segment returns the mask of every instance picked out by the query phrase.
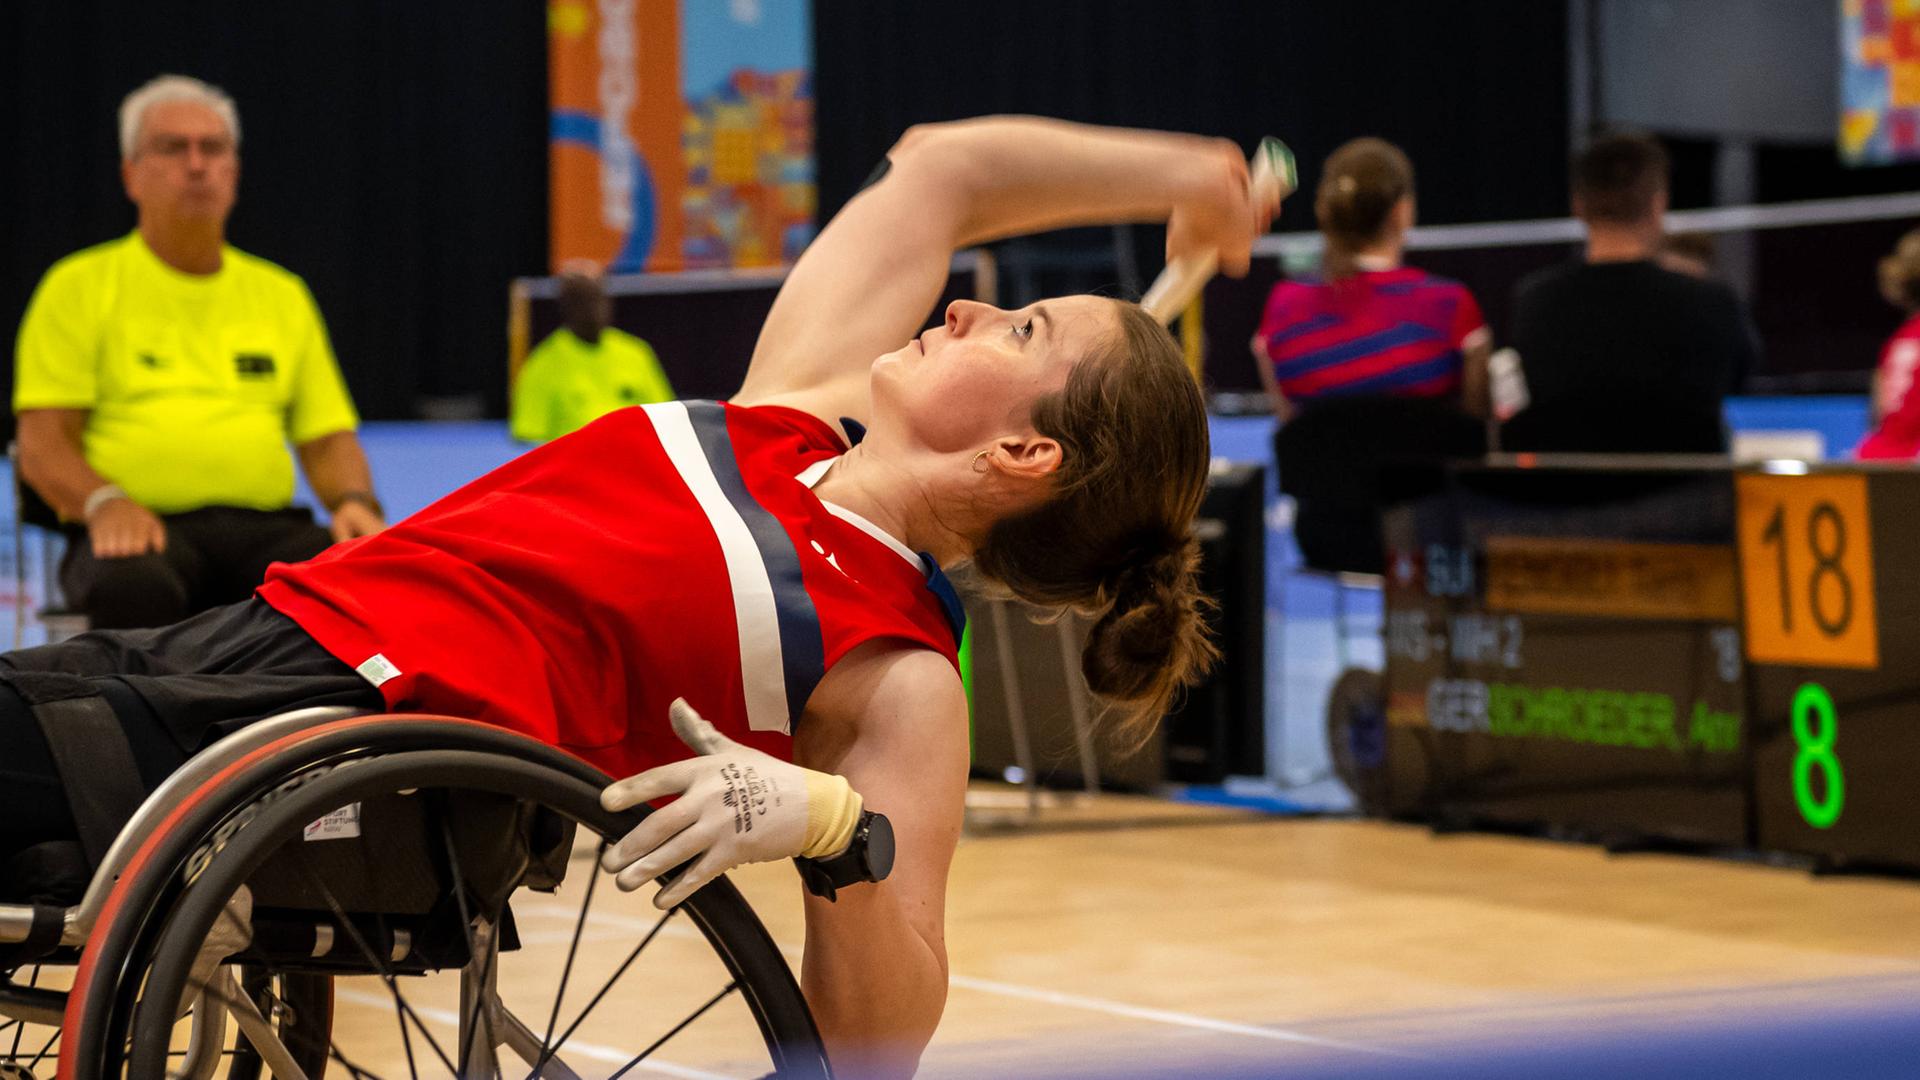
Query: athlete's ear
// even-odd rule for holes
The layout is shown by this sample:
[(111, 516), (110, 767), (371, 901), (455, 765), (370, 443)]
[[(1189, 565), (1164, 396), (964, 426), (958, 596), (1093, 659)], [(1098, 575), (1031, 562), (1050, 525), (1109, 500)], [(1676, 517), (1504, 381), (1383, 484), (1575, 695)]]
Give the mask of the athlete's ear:
[(1003, 474), (1037, 480), (1044, 479), (1059, 469), (1063, 458), (1063, 450), (1055, 439), (1035, 433), (1030, 433), (1022, 437), (1004, 437), (994, 444), (992, 458), (995, 465)]

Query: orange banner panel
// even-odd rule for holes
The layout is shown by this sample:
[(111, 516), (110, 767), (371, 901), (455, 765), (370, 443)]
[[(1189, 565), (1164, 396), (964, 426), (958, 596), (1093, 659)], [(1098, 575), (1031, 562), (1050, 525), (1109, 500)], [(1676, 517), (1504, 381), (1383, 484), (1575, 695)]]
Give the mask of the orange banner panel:
[(1498, 611), (1607, 617), (1733, 622), (1737, 616), (1736, 554), (1730, 546), (1656, 543), (1570, 538), (1492, 537), (1485, 542), (1487, 608)]

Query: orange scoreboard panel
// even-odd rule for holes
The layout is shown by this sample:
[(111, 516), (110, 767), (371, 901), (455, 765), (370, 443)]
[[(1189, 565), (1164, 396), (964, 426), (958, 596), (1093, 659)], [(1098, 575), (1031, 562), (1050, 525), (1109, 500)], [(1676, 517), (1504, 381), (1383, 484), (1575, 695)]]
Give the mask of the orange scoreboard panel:
[(1737, 528), (1745, 650), (1750, 667), (1749, 723), (1757, 845), (1845, 862), (1920, 866), (1920, 555), (1920, 471), (1837, 465), (1797, 474), (1744, 473), (1736, 478)]

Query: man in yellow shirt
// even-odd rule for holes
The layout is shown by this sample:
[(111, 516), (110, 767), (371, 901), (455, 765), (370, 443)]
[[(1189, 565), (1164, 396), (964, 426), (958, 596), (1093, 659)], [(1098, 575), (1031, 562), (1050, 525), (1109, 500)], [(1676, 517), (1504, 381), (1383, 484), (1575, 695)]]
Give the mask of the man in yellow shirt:
[(559, 298), (562, 326), (532, 350), (513, 387), (510, 429), (513, 437), (526, 442), (544, 442), (573, 431), (620, 407), (673, 400), (673, 391), (652, 348), (645, 341), (610, 326), (611, 304), (596, 270), (575, 269), (561, 276)]
[[(139, 213), (135, 232), (63, 258), (41, 280), (19, 331), (15, 401), (22, 478), (69, 524), (70, 544), (60, 575), (69, 601), (101, 628), (161, 625), (248, 596), (272, 561), (303, 561), (333, 542), (373, 533), (385, 525), (357, 435), (357, 419), (313, 299), (297, 275), (225, 244), (225, 226), (237, 190), (239, 126), (231, 98), (202, 81), (163, 75), (130, 94), (120, 109), (122, 180)], [(313, 489), (332, 515), (330, 529), (320, 528), (305, 509), (290, 509), (294, 483), (290, 441)]]

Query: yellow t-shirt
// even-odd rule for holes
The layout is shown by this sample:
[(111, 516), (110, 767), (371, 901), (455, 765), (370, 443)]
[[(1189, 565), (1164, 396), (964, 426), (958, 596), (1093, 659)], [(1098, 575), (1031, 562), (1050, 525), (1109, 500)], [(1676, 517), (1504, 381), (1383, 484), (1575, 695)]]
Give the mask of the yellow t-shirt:
[(87, 463), (142, 505), (163, 514), (212, 505), (273, 509), (288, 506), (293, 496), (293, 461), (288, 446), (357, 427), (357, 418), (312, 296), (298, 275), (229, 246), (223, 249), (222, 268), (212, 275), (187, 275), (163, 263), (136, 233), (72, 254), (51, 267), (37, 288), (21, 326), (16, 353), (15, 411), (55, 408), (90, 410), (82, 442)]
[(613, 328), (603, 330), (597, 344), (589, 345), (563, 326), (535, 347), (522, 367), (513, 390), (510, 428), (513, 438), (525, 441), (547, 441), (568, 433), (619, 407), (673, 400), (673, 392), (655, 353), (645, 341)]

